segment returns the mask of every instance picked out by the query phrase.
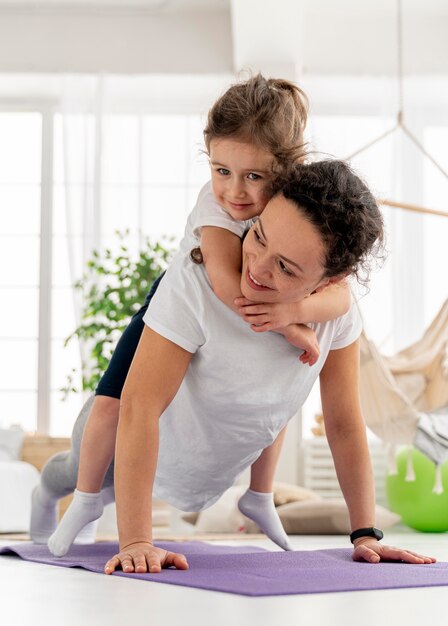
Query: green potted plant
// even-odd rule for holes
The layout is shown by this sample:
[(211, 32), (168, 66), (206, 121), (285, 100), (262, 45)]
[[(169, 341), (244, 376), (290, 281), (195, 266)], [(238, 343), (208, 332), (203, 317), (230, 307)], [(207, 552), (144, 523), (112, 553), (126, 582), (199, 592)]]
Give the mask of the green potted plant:
[(62, 390), (66, 397), (70, 392), (93, 391), (96, 387), (109, 362), (115, 346), (131, 317), (144, 302), (152, 283), (166, 268), (174, 251), (168, 238), (152, 244), (148, 238), (137, 255), (132, 255), (126, 243), (127, 233), (116, 233), (120, 240), (119, 252), (114, 254), (109, 248), (102, 253), (94, 251), (82, 279), (75, 284), (75, 288), (80, 291), (83, 304), (80, 324), (65, 340), (65, 346), (76, 336), (84, 345), (85, 356), (81, 365), (82, 373), (81, 389), (77, 388), (74, 381), (77, 370), (73, 369), (67, 378), (67, 384)]

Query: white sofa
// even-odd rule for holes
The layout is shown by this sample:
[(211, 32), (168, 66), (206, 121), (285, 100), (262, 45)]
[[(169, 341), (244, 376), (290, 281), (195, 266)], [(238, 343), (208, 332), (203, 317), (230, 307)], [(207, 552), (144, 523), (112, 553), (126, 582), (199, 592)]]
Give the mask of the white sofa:
[(24, 437), (23, 431), (18, 428), (11, 428), (7, 429), (0, 429), (0, 533), (19, 532), (28, 532), (31, 508), (31, 493), (39, 481), (39, 472), (34, 466), (27, 462), (20, 460), (20, 456)]
[(34, 488), (39, 482), (39, 472), (33, 465), (19, 460), (11, 461), (0, 461), (0, 533), (23, 532), (28, 532), (30, 519), (31, 507), (31, 495)]

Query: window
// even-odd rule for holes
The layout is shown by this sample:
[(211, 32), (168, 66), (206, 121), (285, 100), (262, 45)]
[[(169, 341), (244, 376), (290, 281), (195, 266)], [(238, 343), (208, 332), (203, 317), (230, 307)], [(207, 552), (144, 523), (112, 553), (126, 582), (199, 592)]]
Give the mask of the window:
[[(208, 161), (202, 151), (202, 123), (199, 115), (108, 115), (103, 118), (100, 138), (94, 116), (90, 114), (63, 115), (57, 112), (54, 116), (54, 159), (52, 225), (51, 318), (50, 433), (55, 436), (68, 436), (83, 399), (74, 393), (63, 402), (61, 390), (74, 367), (79, 371), (80, 355), (76, 339), (64, 348), (64, 341), (78, 324), (76, 298), (72, 286), (81, 276), (92, 249), (113, 248), (118, 245), (117, 231), (129, 230), (129, 246), (136, 252), (143, 238), (159, 239), (163, 236), (174, 236), (174, 245), (179, 242), (184, 230), (187, 215), (193, 206), (199, 190), (208, 178)], [(0, 201), (2, 212), (0, 259), (3, 269), (0, 280), (1, 306), (0, 350), (2, 355), (0, 393), (2, 408), (1, 423), (5, 426), (16, 422), (29, 432), (37, 429), (40, 228), (41, 224), (42, 113), (5, 112), (0, 114)], [(102, 145), (101, 162), (96, 161), (98, 140)]]
[(42, 115), (36, 111), (0, 111), (0, 204), (1, 210), (0, 247), (0, 355), (0, 394), (1, 402), (0, 423), (5, 426), (17, 422), (30, 431), (35, 429), (37, 393), (39, 283), (39, 255), (41, 206), (41, 162), (42, 140)]
[[(117, 103), (105, 109), (99, 119), (91, 90), (81, 105), (65, 109), (58, 101), (46, 106), (33, 106), (27, 101), (0, 109), (0, 245), (0, 355), (0, 424), (18, 423), (31, 432), (38, 427), (38, 407), (49, 407), (43, 426), (51, 435), (68, 435), (84, 398), (73, 394), (64, 403), (61, 390), (73, 368), (79, 369), (81, 351), (75, 340), (64, 348), (64, 341), (79, 322), (79, 304), (72, 286), (80, 278), (92, 250), (118, 246), (116, 231), (130, 230), (128, 244), (136, 252), (145, 236), (157, 240), (164, 235), (173, 235), (177, 243), (183, 235), (187, 215), (194, 205), (199, 189), (209, 177), (207, 158), (201, 151), (204, 118), (200, 115), (222, 89), (222, 83), (196, 102), (190, 94), (174, 90), (167, 110), (153, 103), (148, 90), (139, 102), (136, 88), (132, 104), (125, 101), (126, 88), (117, 90)], [(384, 208), (390, 254), (380, 273), (373, 273), (369, 292), (359, 300), (368, 333), (385, 353), (392, 353), (419, 335), (413, 335), (431, 320), (446, 296), (446, 218), (422, 218), (394, 209)], [(377, 195), (415, 202), (446, 211), (447, 180), (415, 150), (391, 136), (353, 160), (354, 169), (360, 172)], [(308, 129), (309, 143), (323, 156), (345, 157), (393, 126), (394, 119), (366, 104), (352, 105), (349, 115), (327, 114), (345, 108), (309, 91), (313, 107)], [(431, 124), (420, 126), (419, 136), (429, 151), (448, 169), (446, 150), (448, 131), (446, 120), (428, 113)], [(304, 409), (304, 432), (306, 436), (320, 405), (317, 389)], [(51, 324), (47, 334), (40, 332), (39, 317), (43, 302), (49, 306)], [(410, 302), (419, 302), (420, 309), (409, 316)], [(52, 255), (41, 254), (50, 240)], [(48, 372), (40, 355), (48, 353)], [(179, 93), (191, 99), (186, 104), (179, 100)], [(45, 168), (52, 162), (52, 175)], [(52, 277), (44, 285), (43, 276)]]

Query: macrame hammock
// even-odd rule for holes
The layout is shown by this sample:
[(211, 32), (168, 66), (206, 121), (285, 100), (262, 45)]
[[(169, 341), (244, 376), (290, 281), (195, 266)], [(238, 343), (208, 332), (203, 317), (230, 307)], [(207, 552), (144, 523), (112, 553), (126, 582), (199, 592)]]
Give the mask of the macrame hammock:
[[(395, 454), (397, 445), (415, 446), (436, 464), (436, 481), (434, 487), (434, 493), (442, 493), (441, 464), (448, 459), (448, 299), (439, 312), (420, 340), (393, 356), (381, 355), (373, 342), (369, 340), (363, 331), (361, 338), (361, 365), (360, 384), (361, 404), (366, 423), (372, 432), (384, 441), (389, 443), (389, 473), (396, 473)], [(412, 464), (412, 457), (409, 453), (406, 480), (415, 480)]]
[[(443, 493), (441, 466), (448, 457), (448, 299), (420, 340), (393, 356), (382, 356), (372, 341), (363, 333), (361, 337), (361, 368), (360, 381), (361, 403), (367, 426), (381, 439), (389, 444), (389, 473), (396, 473), (395, 453), (398, 445), (410, 445), (406, 481), (415, 480), (411, 454), (413, 446), (422, 452), (436, 464), (436, 476), (433, 492)], [(399, 108), (395, 126), (346, 158), (350, 160), (397, 131), (402, 131), (448, 180), (448, 174), (404, 124), (403, 105), (402, 36), (402, 13), (401, 0), (397, 0), (397, 21)], [(389, 200), (379, 200), (380, 204), (420, 213), (448, 217), (448, 212)]]

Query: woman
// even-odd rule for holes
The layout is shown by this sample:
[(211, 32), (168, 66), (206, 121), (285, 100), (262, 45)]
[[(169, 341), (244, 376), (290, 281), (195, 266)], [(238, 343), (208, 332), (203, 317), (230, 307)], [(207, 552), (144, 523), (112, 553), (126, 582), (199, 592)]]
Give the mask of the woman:
[(349, 510), (355, 559), (374, 563), (384, 559), (398, 559), (413, 563), (431, 563), (434, 559), (380, 544), (380, 534), (374, 527), (374, 490), (364, 425), (358, 395), (360, 321), (355, 308), (336, 320), (314, 326), (321, 350), (318, 363), (310, 369), (297, 361), (297, 351), (275, 333), (255, 334), (247, 323), (261, 323), (268, 304), (294, 302), (358, 272), (382, 236), (382, 219), (373, 197), (363, 183), (342, 162), (330, 161), (297, 167), (270, 202), (244, 240), (241, 291), (246, 299), (239, 304), (243, 321), (215, 297), (202, 265), (195, 265), (188, 256), (179, 255), (171, 265), (144, 318), (146, 325), (122, 393), (115, 459), (115, 482), (120, 550), (104, 567), (107, 574), (120, 567), (127, 572), (158, 572), (163, 567), (188, 568), (185, 557), (152, 546), (151, 510), (152, 492), (183, 510), (199, 510), (213, 504), (247, 466), (252, 465), (263, 485), (273, 480), (278, 442), (289, 419), (304, 402), (319, 374), (326, 430), (341, 487)]

